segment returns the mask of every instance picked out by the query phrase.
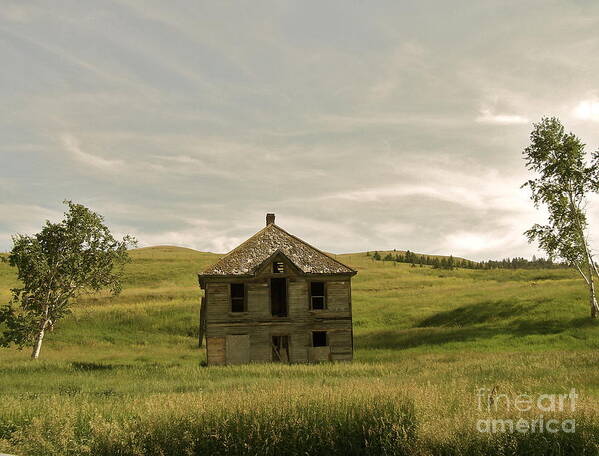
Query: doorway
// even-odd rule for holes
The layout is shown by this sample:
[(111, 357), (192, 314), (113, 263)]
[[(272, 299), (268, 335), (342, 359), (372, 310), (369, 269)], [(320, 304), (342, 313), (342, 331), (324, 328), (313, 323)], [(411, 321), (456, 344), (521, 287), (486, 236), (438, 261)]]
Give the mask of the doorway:
[(279, 335), (275, 336), (272, 336), (272, 362), (283, 362), (288, 363), (290, 358), (289, 351), (289, 336), (285, 335)]
[(248, 334), (241, 334), (237, 335), (226, 335), (226, 365), (245, 364), (250, 362), (250, 338)]
[(270, 282), (271, 312), (273, 316), (283, 317), (287, 316), (288, 312), (287, 297), (287, 279), (283, 278), (272, 278)]

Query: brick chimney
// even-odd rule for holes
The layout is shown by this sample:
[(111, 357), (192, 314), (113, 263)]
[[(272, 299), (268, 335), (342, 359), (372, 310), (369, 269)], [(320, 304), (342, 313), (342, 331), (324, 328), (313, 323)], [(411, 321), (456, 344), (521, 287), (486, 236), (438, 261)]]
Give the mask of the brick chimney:
[(274, 224), (275, 220), (275, 214), (273, 213), (267, 213), (266, 216), (266, 226), (273, 224)]

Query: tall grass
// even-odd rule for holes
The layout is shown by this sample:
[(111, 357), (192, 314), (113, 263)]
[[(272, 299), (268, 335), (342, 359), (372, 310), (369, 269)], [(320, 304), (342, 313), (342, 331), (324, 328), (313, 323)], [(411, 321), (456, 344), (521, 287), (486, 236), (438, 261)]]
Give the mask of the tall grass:
[(50, 396), (39, 402), (34, 413), (29, 407), (15, 412), (11, 418), (5, 417), (0, 432), (10, 439), (3, 442), (9, 451), (19, 451), (29, 455), (150, 455), (221, 454), (289, 455), (302, 454), (409, 454), (415, 443), (417, 428), (413, 408), (409, 401), (366, 393), (347, 396), (334, 391), (312, 391), (309, 396), (293, 391), (278, 390), (273, 392), (263, 392), (235, 401), (225, 394), (212, 395), (208, 398), (190, 394), (158, 396), (132, 401), (125, 408), (113, 401), (79, 402), (77, 397)]
[[(125, 404), (109, 397), (93, 401), (82, 401), (79, 393), (63, 396), (51, 395), (19, 409), (12, 407), (13, 415), (4, 417), (0, 426), (0, 443), (4, 450), (39, 456), (78, 455), (110, 456), (120, 455), (280, 455), (331, 454), (360, 455), (386, 454), (409, 455), (543, 455), (598, 454), (599, 429), (592, 410), (585, 407), (574, 416), (577, 420), (577, 433), (518, 433), (482, 434), (475, 431), (475, 419), (480, 416), (465, 404), (451, 421), (429, 397), (431, 391), (416, 385), (400, 394), (395, 390), (377, 385), (372, 388), (361, 390), (328, 387), (305, 390), (278, 388), (237, 397), (242, 391), (235, 390), (206, 396), (197, 394), (157, 395), (131, 400)], [(420, 423), (425, 418), (428, 424)]]

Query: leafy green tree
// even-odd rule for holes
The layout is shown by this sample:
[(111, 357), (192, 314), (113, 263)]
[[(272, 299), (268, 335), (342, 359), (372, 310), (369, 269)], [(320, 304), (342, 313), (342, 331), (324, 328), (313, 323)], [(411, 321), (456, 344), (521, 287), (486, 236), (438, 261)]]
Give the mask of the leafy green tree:
[(127, 248), (135, 245), (135, 238), (126, 235), (122, 240), (115, 239), (103, 222), (103, 218), (82, 205), (64, 201), (68, 208), (63, 220), (57, 224), (47, 221), (39, 233), (31, 236), (18, 234), (12, 237), (14, 246), (5, 261), (17, 269), (17, 277), (23, 286), (12, 289), (12, 297), (9, 303), (0, 309), (0, 346), (6, 347), (15, 344), (21, 348), (28, 345), (33, 347), (31, 358), (38, 359), (46, 330), (53, 330), (58, 321), (70, 312), (74, 300), (83, 294), (108, 289), (114, 294), (121, 292), (121, 281), (124, 266), (129, 260)]
[(381, 260), (381, 257), (378, 251), (375, 251), (373, 255), (373, 259), (376, 260)]
[(599, 276), (593, 257), (587, 234), (588, 226), (586, 211), (586, 202), (588, 194), (597, 192), (599, 179), (599, 152), (595, 152), (588, 162), (583, 143), (572, 133), (565, 133), (564, 127), (557, 118), (543, 118), (534, 128), (530, 135), (531, 143), (524, 151), (527, 169), (537, 174), (535, 178), (528, 181), (523, 185), (530, 188), (532, 200), (536, 208), (543, 206), (547, 209), (548, 219), (546, 225), (536, 224), (525, 233), (530, 242), (537, 241), (539, 247), (545, 251), (551, 259), (560, 258), (577, 269), (587, 285), (592, 318), (598, 318), (599, 312), (595, 291), (595, 276)]

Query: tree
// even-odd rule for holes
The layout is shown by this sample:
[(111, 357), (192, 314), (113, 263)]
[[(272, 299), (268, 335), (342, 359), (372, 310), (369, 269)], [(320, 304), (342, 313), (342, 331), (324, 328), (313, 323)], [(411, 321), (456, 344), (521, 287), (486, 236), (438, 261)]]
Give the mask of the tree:
[(546, 252), (551, 260), (559, 258), (577, 269), (587, 285), (592, 318), (598, 318), (599, 312), (595, 291), (595, 279), (599, 274), (595, 265), (587, 234), (588, 223), (586, 213), (586, 200), (589, 193), (597, 192), (599, 179), (599, 152), (595, 152), (588, 164), (583, 142), (572, 133), (565, 133), (564, 127), (557, 118), (543, 118), (534, 128), (530, 135), (531, 143), (524, 151), (527, 169), (536, 173), (536, 177), (522, 185), (530, 188), (532, 200), (536, 208), (544, 205), (548, 212), (548, 219), (545, 225), (536, 224), (525, 232), (529, 242), (537, 241), (540, 248)]
[(63, 220), (57, 224), (47, 221), (39, 233), (31, 236), (18, 234), (12, 237), (14, 246), (5, 261), (17, 269), (17, 277), (23, 286), (12, 289), (12, 297), (9, 303), (0, 309), (0, 347), (15, 344), (20, 348), (30, 344), (33, 348), (31, 358), (38, 359), (46, 330), (52, 331), (58, 321), (70, 312), (73, 301), (83, 294), (108, 289), (115, 295), (121, 291), (121, 280), (124, 266), (129, 260), (127, 248), (136, 244), (134, 237), (126, 236), (121, 240), (116, 240), (104, 224), (102, 217), (82, 205), (64, 201), (68, 208)]

